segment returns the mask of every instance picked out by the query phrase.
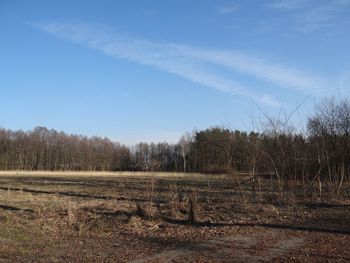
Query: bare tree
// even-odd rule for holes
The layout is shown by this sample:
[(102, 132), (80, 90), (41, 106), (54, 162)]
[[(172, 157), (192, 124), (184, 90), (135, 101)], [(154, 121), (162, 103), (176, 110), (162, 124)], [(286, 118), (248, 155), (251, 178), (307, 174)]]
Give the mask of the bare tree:
[(183, 172), (186, 172), (186, 158), (188, 154), (190, 151), (191, 143), (192, 139), (190, 134), (189, 133), (185, 133), (187, 134), (181, 136), (180, 140), (178, 143), (178, 144), (180, 147), (181, 154), (183, 161)]

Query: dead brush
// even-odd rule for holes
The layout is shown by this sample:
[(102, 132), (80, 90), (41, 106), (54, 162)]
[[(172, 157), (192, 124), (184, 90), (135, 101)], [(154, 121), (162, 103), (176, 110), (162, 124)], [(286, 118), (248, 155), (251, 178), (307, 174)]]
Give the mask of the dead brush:
[(190, 190), (189, 188), (188, 199), (188, 223), (190, 224), (194, 224), (198, 222), (198, 215), (200, 208), (199, 210), (198, 197), (198, 190), (193, 188), (191, 188)]
[(135, 204), (136, 208), (134, 212), (135, 214), (136, 215), (142, 218), (146, 218), (149, 220), (157, 218), (159, 215), (159, 209), (156, 207), (159, 207), (159, 201), (155, 193), (156, 192), (157, 182), (155, 178), (156, 177), (152, 177), (149, 184), (146, 185), (146, 197), (145, 201), (136, 201)]
[(38, 218), (42, 218), (55, 217), (57, 213), (57, 210), (59, 210), (55, 201), (55, 199), (54, 199), (50, 202), (46, 200), (44, 200), (40, 198), (35, 198), (34, 201), (35, 199), (36, 204), (33, 210)]
[(159, 209), (152, 204), (144, 202), (136, 202), (136, 207), (134, 211), (134, 214), (138, 217), (149, 220), (153, 220), (158, 218), (159, 217), (160, 217), (159, 213)]
[(169, 191), (167, 191), (167, 194), (166, 199), (169, 206), (170, 216), (173, 218), (177, 219), (179, 216), (179, 211), (181, 210), (182, 204), (182, 198), (180, 190), (177, 185), (176, 183), (172, 184), (169, 184), (168, 189), (169, 187)]
[(76, 226), (78, 222), (78, 209), (77, 205), (73, 202), (69, 200), (66, 205), (67, 205), (67, 216), (68, 224), (74, 226)]
[(136, 202), (136, 206), (135, 215), (141, 217), (141, 218), (145, 218), (147, 215), (147, 208), (144, 204), (140, 202)]

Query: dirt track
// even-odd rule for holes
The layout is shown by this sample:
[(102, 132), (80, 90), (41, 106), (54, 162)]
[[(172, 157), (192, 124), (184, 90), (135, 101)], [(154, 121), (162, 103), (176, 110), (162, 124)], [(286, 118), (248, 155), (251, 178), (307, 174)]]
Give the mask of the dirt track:
[(196, 262), (201, 259), (207, 262), (249, 262), (253, 263), (258, 262), (271, 262), (272, 260), (292, 252), (297, 248), (304, 244), (303, 238), (291, 237), (283, 239), (279, 239), (278, 242), (271, 246), (265, 247), (263, 251), (259, 251), (257, 248), (262, 241), (274, 239), (278, 236), (278, 231), (270, 230), (262, 234), (258, 235), (254, 234), (244, 235), (239, 234), (227, 236), (199, 243), (192, 247), (187, 249), (169, 250), (163, 252), (155, 255), (130, 261), (130, 263), (138, 263), (161, 262), (167, 263), (174, 262)]

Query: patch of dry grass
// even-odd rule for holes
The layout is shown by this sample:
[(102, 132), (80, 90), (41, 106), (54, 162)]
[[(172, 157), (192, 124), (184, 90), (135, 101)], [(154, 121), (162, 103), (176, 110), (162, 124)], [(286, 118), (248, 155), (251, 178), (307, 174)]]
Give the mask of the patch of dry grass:
[(94, 171), (30, 171), (14, 170), (9, 171), (0, 171), (0, 176), (39, 176), (37, 177), (46, 176), (73, 177), (71, 176), (78, 177), (123, 177), (127, 176), (138, 177), (152, 177), (150, 176), (159, 177), (181, 177), (179, 178), (186, 177), (197, 177), (201, 178), (210, 177), (218, 178), (227, 176), (224, 174), (220, 175), (216, 175), (195, 173), (187, 173), (165, 172), (135, 172), (125, 171), (127, 172), (121, 171), (114, 172)]
[[(194, 174), (140, 173), (36, 172), (0, 172), (0, 263), (3, 258), (7, 262), (35, 262), (40, 261), (76, 262), (83, 261), (96, 262), (106, 258), (113, 259), (118, 254), (121, 262), (131, 258), (142, 248), (153, 249), (154, 245), (164, 243), (163, 247), (176, 245), (168, 240), (177, 235), (182, 236), (189, 242), (203, 230), (203, 235), (209, 235), (214, 225), (223, 225), (227, 227), (237, 224), (247, 224), (276, 223), (292, 226), (316, 223), (324, 228), (326, 223), (331, 225), (333, 229), (343, 229), (347, 227), (345, 222), (350, 219), (348, 207), (343, 203), (336, 206), (308, 208), (297, 202), (277, 202), (278, 193), (270, 189), (269, 180), (262, 180), (258, 188), (260, 192), (254, 199), (252, 187), (246, 177), (215, 176)], [(190, 223), (208, 225), (207, 231), (197, 227), (192, 227)], [(40, 258), (31, 258), (37, 254)], [(236, 183), (245, 182), (242, 186)], [(175, 232), (170, 233), (169, 229)]]

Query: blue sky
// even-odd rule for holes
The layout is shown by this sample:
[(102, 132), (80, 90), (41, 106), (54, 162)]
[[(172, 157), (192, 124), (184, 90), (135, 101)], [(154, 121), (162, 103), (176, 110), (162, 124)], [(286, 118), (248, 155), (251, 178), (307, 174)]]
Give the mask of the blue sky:
[(0, 124), (3, 128), (28, 130), (40, 125), (77, 134), (105, 136), (122, 143), (130, 144), (142, 141), (166, 141), (175, 142), (185, 132), (217, 125), (246, 130), (254, 128), (253, 120), (260, 122), (262, 112), (273, 115), (291, 112), (301, 103), (297, 114), (293, 116), (295, 122), (300, 123), (312, 110), (315, 103), (328, 96), (345, 97), (350, 96), (350, 0), (299, 0), (173, 1), (166, 0), (124, 1), (32, 1), (0, 0)]

